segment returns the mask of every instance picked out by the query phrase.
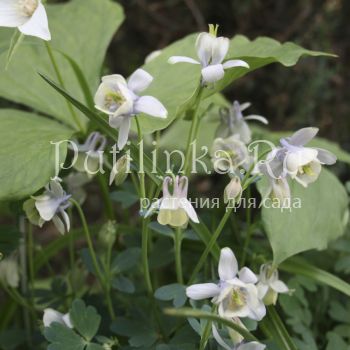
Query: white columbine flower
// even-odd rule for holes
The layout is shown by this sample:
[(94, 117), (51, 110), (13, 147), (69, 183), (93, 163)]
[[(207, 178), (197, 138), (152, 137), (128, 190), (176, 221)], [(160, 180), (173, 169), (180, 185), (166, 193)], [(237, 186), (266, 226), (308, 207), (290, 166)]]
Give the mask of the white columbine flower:
[(65, 314), (63, 314), (53, 309), (49, 308), (48, 308), (44, 310), (43, 321), (45, 327), (50, 327), (52, 323), (58, 323), (63, 325), (69, 328), (73, 328), (69, 315), (69, 313)]
[(189, 57), (183, 56), (173, 56), (169, 58), (168, 62), (172, 64), (183, 62), (200, 65), (203, 67), (201, 71), (203, 84), (215, 83), (224, 77), (224, 70), (230, 68), (239, 67), (250, 68), (247, 62), (240, 60), (230, 60), (223, 62), (228, 51), (230, 42), (228, 38), (222, 37), (217, 37), (217, 32), (218, 26), (209, 25), (209, 33), (203, 32), (198, 35), (195, 45), (199, 61)]
[(211, 154), (211, 159), (215, 170), (219, 173), (223, 173), (234, 172), (237, 168), (241, 167), (246, 168), (251, 160), (246, 145), (240, 140), (239, 135), (233, 135), (225, 139), (221, 138), (216, 138), (213, 143), (210, 154)]
[(100, 164), (102, 158), (103, 160), (103, 152), (106, 146), (107, 141), (105, 136), (97, 132), (92, 132), (83, 144), (75, 143), (78, 152), (76, 160), (73, 167), (80, 172), (85, 172), (91, 177), (98, 171)]
[(311, 183), (316, 181), (321, 171), (321, 165), (325, 164), (330, 165), (336, 162), (336, 156), (324, 149), (308, 147), (303, 146), (314, 138), (318, 132), (318, 128), (309, 127), (298, 130), (290, 137), (281, 139), (281, 144), (286, 153), (284, 160), (284, 171), (288, 173), (289, 176), (297, 181), (306, 188)]
[(240, 140), (246, 144), (250, 144), (252, 137), (252, 133), (247, 121), (251, 120), (255, 120), (260, 122), (264, 124), (269, 124), (266, 118), (262, 116), (258, 115), (253, 115), (243, 116), (242, 112), (251, 106), (249, 102), (241, 104), (240, 105), (238, 101), (234, 101), (232, 107), (228, 109), (225, 109), (220, 111), (222, 122), (217, 131), (216, 134), (217, 137), (227, 138), (228, 137), (235, 134), (239, 135)]
[(13, 288), (17, 288), (19, 285), (19, 270), (18, 263), (17, 259), (15, 255), (12, 255), (0, 261), (0, 281), (6, 285), (9, 286)]
[(167, 111), (161, 102), (157, 99), (151, 96), (139, 96), (139, 94), (149, 86), (153, 80), (152, 76), (142, 69), (137, 69), (130, 77), (127, 82), (122, 75), (111, 75), (103, 77), (95, 96), (95, 108), (109, 115), (109, 123), (111, 127), (119, 129), (118, 144), (118, 148), (122, 149), (127, 142), (131, 124), (131, 118), (137, 114), (144, 113), (154, 117), (167, 118)]
[[(188, 178), (185, 176), (182, 177), (176, 176), (174, 180), (170, 177), (165, 177), (163, 184), (163, 197), (152, 204), (145, 216), (149, 216), (155, 209), (159, 209), (157, 220), (162, 225), (169, 225), (175, 227), (186, 227), (190, 218), (194, 223), (199, 223), (198, 217), (191, 203), (187, 198), (188, 190)], [(170, 195), (169, 185), (173, 183), (173, 193)]]
[(286, 293), (291, 292), (287, 286), (283, 281), (279, 280), (279, 275), (277, 269), (273, 269), (271, 264), (265, 264), (261, 266), (260, 273), (258, 279), (259, 281), (257, 285), (259, 298), (263, 300), (266, 305), (276, 304), (279, 293)]
[(47, 41), (51, 39), (46, 11), (41, 0), (0, 0), (0, 26), (7, 27), (17, 27), (20, 32), (26, 35), (35, 36)]
[(70, 220), (68, 215), (65, 210), (70, 206), (69, 199), (72, 195), (67, 195), (60, 183), (61, 179), (57, 178), (50, 181), (50, 183), (46, 186), (43, 194), (38, 196), (33, 197), (25, 202), (24, 201), (23, 207), (30, 222), (41, 227), (42, 227), (44, 223), (52, 220), (59, 232), (62, 234), (70, 230)]
[[(259, 343), (255, 341), (251, 342), (244, 342), (243, 339), (232, 346), (226, 343), (219, 333), (218, 329), (216, 328), (215, 324), (212, 324), (212, 330), (214, 339), (215, 339), (220, 346), (227, 350), (263, 350), (267, 347), (263, 344)], [(245, 328), (243, 324), (240, 321), (240, 326)]]
[(211, 283), (197, 284), (191, 286), (186, 289), (186, 293), (188, 297), (194, 300), (199, 300), (213, 297), (212, 302), (218, 305), (218, 312), (221, 317), (230, 318), (236, 318), (247, 317), (254, 320), (260, 321), (266, 314), (266, 309), (264, 304), (258, 297), (258, 291), (255, 285), (257, 281), (257, 277), (249, 268), (244, 267), (238, 272), (238, 264), (235, 256), (230, 248), (223, 248), (221, 251), (218, 269), (220, 280), (218, 284)]

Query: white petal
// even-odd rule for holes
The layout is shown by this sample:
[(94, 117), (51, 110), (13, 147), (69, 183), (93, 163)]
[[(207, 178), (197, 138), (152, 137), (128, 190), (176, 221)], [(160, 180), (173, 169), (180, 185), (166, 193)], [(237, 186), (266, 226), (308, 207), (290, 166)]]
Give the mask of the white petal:
[(337, 157), (332, 153), (326, 150), (319, 148), (315, 148), (318, 152), (317, 157), (319, 161), (323, 164), (331, 165), (337, 162)]
[(141, 92), (147, 88), (152, 82), (153, 78), (149, 73), (142, 69), (137, 69), (130, 77), (128, 81), (128, 88), (137, 94)]
[(0, 26), (3, 27), (17, 27), (24, 24), (29, 18), (26, 16), (22, 15), (19, 9), (19, 0), (1, 0), (0, 3)]
[(315, 137), (319, 130), (318, 128), (312, 127), (306, 127), (308, 128), (303, 128), (295, 132), (288, 140), (289, 143), (296, 146), (303, 146), (309, 142)]
[(60, 217), (57, 215), (55, 215), (52, 219), (52, 221), (57, 229), (61, 235), (64, 235), (66, 231), (65, 225), (64, 224)]
[(271, 282), (270, 285), (271, 288), (278, 293), (285, 293), (289, 292), (289, 289), (285, 283), (280, 280), (278, 280)]
[(214, 65), (210, 65), (202, 69), (202, 75), (204, 84), (205, 83), (213, 83), (218, 81), (224, 77), (224, 72), (223, 65), (221, 64), (218, 64)]
[(260, 343), (253, 341), (255, 342), (244, 343), (238, 346), (237, 350), (264, 350), (266, 347), (266, 345)]
[(203, 67), (206, 67), (209, 63), (212, 57), (213, 47), (216, 37), (208, 33), (204, 32), (198, 35), (195, 46), (196, 46), (197, 54)]
[(251, 283), (255, 284), (257, 281), (258, 280), (256, 275), (248, 268), (246, 267), (244, 267), (239, 271), (238, 276), (239, 274), (239, 279), (245, 283)]
[(187, 198), (181, 198), (180, 203), (180, 207), (182, 207), (184, 209), (191, 220), (196, 223), (199, 223), (199, 220), (195, 210), (192, 205), (188, 200)]
[(54, 322), (61, 323), (59, 324), (64, 324), (63, 319), (63, 314), (57, 311), (50, 308), (44, 310), (43, 321), (45, 327), (50, 327), (50, 325)]
[(162, 54), (162, 50), (156, 50), (152, 52), (146, 56), (145, 60), (145, 64), (149, 63), (150, 62)]
[(203, 284), (197, 284), (190, 286), (186, 288), (186, 295), (191, 299), (196, 300), (200, 300), (217, 296), (220, 292), (220, 289), (216, 284), (212, 283), (205, 283)]
[(234, 254), (231, 249), (226, 247), (226, 248), (221, 249), (220, 259), (218, 268), (219, 276), (221, 281), (225, 281), (229, 280), (234, 279), (237, 274), (238, 270), (238, 263), (236, 258)]
[(121, 125), (123, 121), (124, 117), (119, 116), (115, 116), (111, 115), (110, 117), (109, 115), (109, 125), (114, 128), (118, 129)]
[(262, 300), (268, 291), (269, 287), (268, 285), (260, 282), (257, 285), (258, 294), (258, 298)]
[(113, 116), (117, 117), (118, 116), (126, 116), (131, 115), (133, 111), (134, 101), (135, 94), (130, 90), (129, 91), (128, 87), (123, 84), (119, 83), (117, 83), (118, 88), (125, 100), (113, 114)]
[(125, 85), (127, 85), (127, 83), (125, 79), (122, 75), (118, 74), (114, 74), (110, 75), (104, 76), (102, 78), (102, 82), (108, 84), (110, 88), (114, 88), (112, 87), (119, 83)]
[(49, 29), (47, 16), (46, 11), (43, 5), (40, 2), (37, 8), (30, 19), (25, 23), (18, 28), (22, 33), (26, 35), (35, 36), (47, 41), (51, 40), (51, 35)]
[(137, 113), (144, 113), (155, 117), (166, 118), (167, 116), (167, 110), (159, 100), (151, 96), (143, 96), (138, 99), (137, 100), (134, 105), (134, 112)]
[(150, 216), (153, 212), (159, 209), (162, 201), (162, 199), (159, 199), (154, 202), (153, 201), (151, 205), (145, 214), (144, 216), (145, 218)]
[(318, 152), (316, 149), (303, 147), (298, 150), (289, 152), (288, 153), (285, 159), (287, 170), (293, 173), (293, 172), (297, 171), (299, 167), (303, 166), (315, 160), (317, 160), (317, 156)]
[(62, 318), (65, 324), (68, 328), (73, 328), (73, 324), (71, 322), (70, 317), (68, 312), (67, 314), (63, 315), (63, 317)]
[(131, 118), (129, 117), (123, 117), (123, 119), (119, 128), (118, 141), (118, 147), (120, 150), (123, 149), (128, 140), (129, 133), (131, 124)]
[(243, 118), (246, 120), (255, 120), (260, 122), (266, 125), (268, 124), (268, 120), (264, 117), (259, 115), (250, 115)]
[(247, 68), (249, 69), (250, 67), (248, 63), (242, 60), (229, 60), (223, 63), (224, 70), (225, 69), (227, 69), (237, 67), (242, 67)]
[(232, 350), (232, 348), (225, 343), (225, 342), (220, 335), (214, 323), (212, 323), (212, 328), (213, 336), (217, 343), (222, 347), (227, 350)]
[(221, 63), (225, 57), (228, 51), (229, 47), (229, 39), (224, 37), (218, 37), (213, 41), (212, 50), (212, 59), (211, 64), (215, 65)]
[(60, 212), (62, 216), (63, 220), (65, 224), (66, 230), (66, 232), (69, 232), (70, 230), (70, 219), (68, 214), (63, 210), (60, 211)]
[(241, 104), (240, 103), (240, 108), (241, 112), (242, 112), (247, 109), (251, 106), (251, 103), (250, 102), (246, 102)]
[(44, 194), (35, 198), (35, 206), (39, 213), (41, 218), (42, 218), (46, 221), (50, 221), (56, 213), (58, 208), (60, 204), (60, 201), (56, 199)]
[(172, 64), (181, 63), (188, 63), (195, 64), (199, 64), (201, 63), (192, 58), (184, 56), (172, 56), (168, 59), (168, 63)]

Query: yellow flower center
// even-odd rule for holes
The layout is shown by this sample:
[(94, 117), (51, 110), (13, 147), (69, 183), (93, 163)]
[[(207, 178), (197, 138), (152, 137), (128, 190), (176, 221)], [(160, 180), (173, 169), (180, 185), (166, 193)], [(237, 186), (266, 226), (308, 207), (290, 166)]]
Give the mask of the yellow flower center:
[(230, 310), (237, 310), (243, 307), (246, 303), (246, 294), (244, 289), (242, 288), (236, 288), (232, 290), (230, 297), (228, 306)]
[(38, 0), (22, 0), (19, 2), (19, 6), (21, 11), (23, 15), (27, 17), (31, 17), (37, 8), (39, 4), (38, 5)]
[(117, 110), (117, 109), (125, 100), (124, 96), (117, 92), (112, 91), (108, 93), (107, 93), (105, 97), (105, 105), (109, 110), (113, 111)]
[(310, 164), (307, 164), (307, 165), (300, 167), (299, 171), (301, 174), (305, 174), (304, 173), (309, 176), (314, 176), (315, 174)]

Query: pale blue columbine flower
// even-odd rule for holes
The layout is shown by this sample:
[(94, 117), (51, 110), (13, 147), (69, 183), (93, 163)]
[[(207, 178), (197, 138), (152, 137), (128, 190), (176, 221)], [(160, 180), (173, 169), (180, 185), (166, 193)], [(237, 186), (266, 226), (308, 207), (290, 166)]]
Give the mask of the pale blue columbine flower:
[(169, 58), (168, 62), (172, 64), (182, 62), (194, 64), (202, 66), (201, 75), (202, 73), (202, 80), (204, 85), (217, 82), (223, 78), (225, 73), (224, 70), (229, 68), (240, 67), (249, 68), (248, 63), (242, 60), (230, 60), (223, 62), (229, 49), (230, 42), (228, 38), (222, 37), (217, 37), (217, 32), (218, 26), (209, 25), (209, 33), (205, 32), (199, 34), (195, 45), (199, 61), (189, 57), (183, 56), (173, 56)]
[[(175, 227), (186, 227), (190, 218), (194, 223), (199, 223), (198, 217), (191, 203), (187, 198), (188, 192), (188, 178), (185, 176), (180, 177), (176, 176), (174, 180), (170, 177), (165, 177), (163, 184), (163, 197), (152, 204), (151, 206), (145, 215), (146, 218), (153, 213), (156, 209), (159, 209), (157, 220), (162, 225), (169, 225)], [(171, 195), (169, 187), (173, 183), (173, 190)]]
[(273, 268), (271, 264), (264, 264), (261, 266), (260, 273), (257, 280), (259, 280), (257, 285), (259, 298), (263, 300), (266, 305), (276, 304), (279, 293), (289, 293), (290, 291), (287, 285), (283, 281), (279, 280), (279, 274), (277, 269)]
[(119, 129), (118, 144), (118, 148), (122, 149), (127, 142), (131, 124), (131, 118), (137, 114), (144, 113), (154, 117), (163, 118), (167, 118), (167, 110), (159, 100), (151, 96), (139, 96), (139, 94), (149, 86), (153, 80), (152, 76), (142, 69), (137, 69), (130, 77), (127, 82), (122, 75), (111, 75), (103, 77), (94, 99), (95, 103), (95, 108), (109, 115), (109, 123), (111, 127)]
[(308, 147), (303, 147), (315, 137), (319, 129), (312, 127), (308, 127), (299, 130), (290, 137), (282, 138), (280, 142), (285, 152), (284, 163), (284, 170), (290, 177), (298, 182), (305, 187), (309, 184), (316, 181), (321, 171), (321, 165), (325, 164), (330, 165), (334, 164), (337, 159), (335, 155), (328, 151), (320, 148)]
[(200, 300), (213, 297), (212, 302), (218, 305), (218, 312), (221, 317), (230, 318), (237, 318), (247, 317), (254, 320), (260, 321), (266, 314), (266, 309), (264, 304), (258, 297), (258, 291), (255, 285), (257, 281), (257, 277), (249, 268), (245, 267), (238, 271), (238, 265), (236, 257), (230, 248), (222, 248), (218, 268), (220, 280), (218, 284), (212, 283), (197, 284), (190, 286), (186, 289), (186, 293), (189, 298), (195, 300)]
[(0, 26), (5, 27), (10, 27), (14, 28), (17, 27), (20, 32), (26, 35), (38, 37), (46, 41), (51, 40), (51, 36), (48, 25), (48, 21), (46, 11), (41, 0), (0, 0)]
[(49, 308), (48, 308), (44, 310), (43, 321), (45, 327), (50, 327), (52, 323), (58, 323), (63, 325), (69, 328), (73, 328), (69, 315), (69, 313), (65, 314), (63, 314), (53, 309)]
[(62, 234), (70, 230), (70, 220), (66, 210), (70, 205), (69, 199), (72, 195), (67, 195), (60, 184), (61, 180), (59, 178), (55, 178), (46, 186), (43, 194), (38, 196), (34, 196), (25, 202), (24, 201), (23, 207), (30, 222), (41, 227), (42, 227), (44, 223), (52, 220), (58, 231)]
[(241, 337), (241, 341), (238, 342), (233, 345), (230, 345), (226, 343), (219, 333), (215, 325), (216, 324), (212, 324), (212, 330), (214, 339), (216, 340), (218, 344), (226, 350), (263, 350), (267, 347), (265, 345), (255, 341), (251, 342), (247, 342), (243, 341), (243, 337)]
[(269, 124), (266, 118), (260, 115), (250, 114), (252, 115), (243, 116), (243, 112), (252, 105), (248, 102), (241, 104), (237, 101), (234, 101), (231, 107), (220, 110), (221, 118), (221, 123), (216, 132), (216, 137), (226, 138), (232, 135), (239, 135), (240, 140), (246, 144), (250, 143), (252, 139), (252, 133), (250, 128), (247, 122), (251, 120), (258, 121), (264, 124)]

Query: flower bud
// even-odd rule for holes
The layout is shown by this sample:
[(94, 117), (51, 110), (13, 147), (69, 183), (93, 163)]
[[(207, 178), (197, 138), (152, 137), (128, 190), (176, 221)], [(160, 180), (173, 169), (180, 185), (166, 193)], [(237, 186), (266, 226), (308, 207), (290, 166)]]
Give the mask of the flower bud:
[(118, 159), (118, 160), (113, 167), (112, 171), (111, 171), (109, 183), (110, 185), (114, 182), (117, 186), (122, 184), (126, 179), (128, 175), (129, 171), (129, 159), (127, 155), (123, 155), (122, 157)]
[(278, 297), (278, 293), (274, 290), (271, 288), (269, 288), (266, 294), (263, 299), (264, 304), (267, 306), (271, 305), (275, 305), (277, 301)]
[(16, 259), (13, 255), (9, 257), (4, 259), (5, 260), (0, 261), (0, 281), (5, 284), (5, 285), (13, 288), (17, 288), (19, 285), (19, 269), (18, 264)]
[(240, 177), (234, 176), (236, 177), (232, 178), (230, 182), (226, 187), (224, 191), (224, 202), (227, 203), (231, 200), (235, 200), (236, 198), (240, 197), (242, 193), (242, 189), (241, 182), (239, 178)]
[(114, 221), (108, 221), (108, 222), (104, 224), (98, 234), (99, 240), (102, 243), (103, 247), (108, 247), (113, 246), (115, 242), (117, 237), (116, 222)]

